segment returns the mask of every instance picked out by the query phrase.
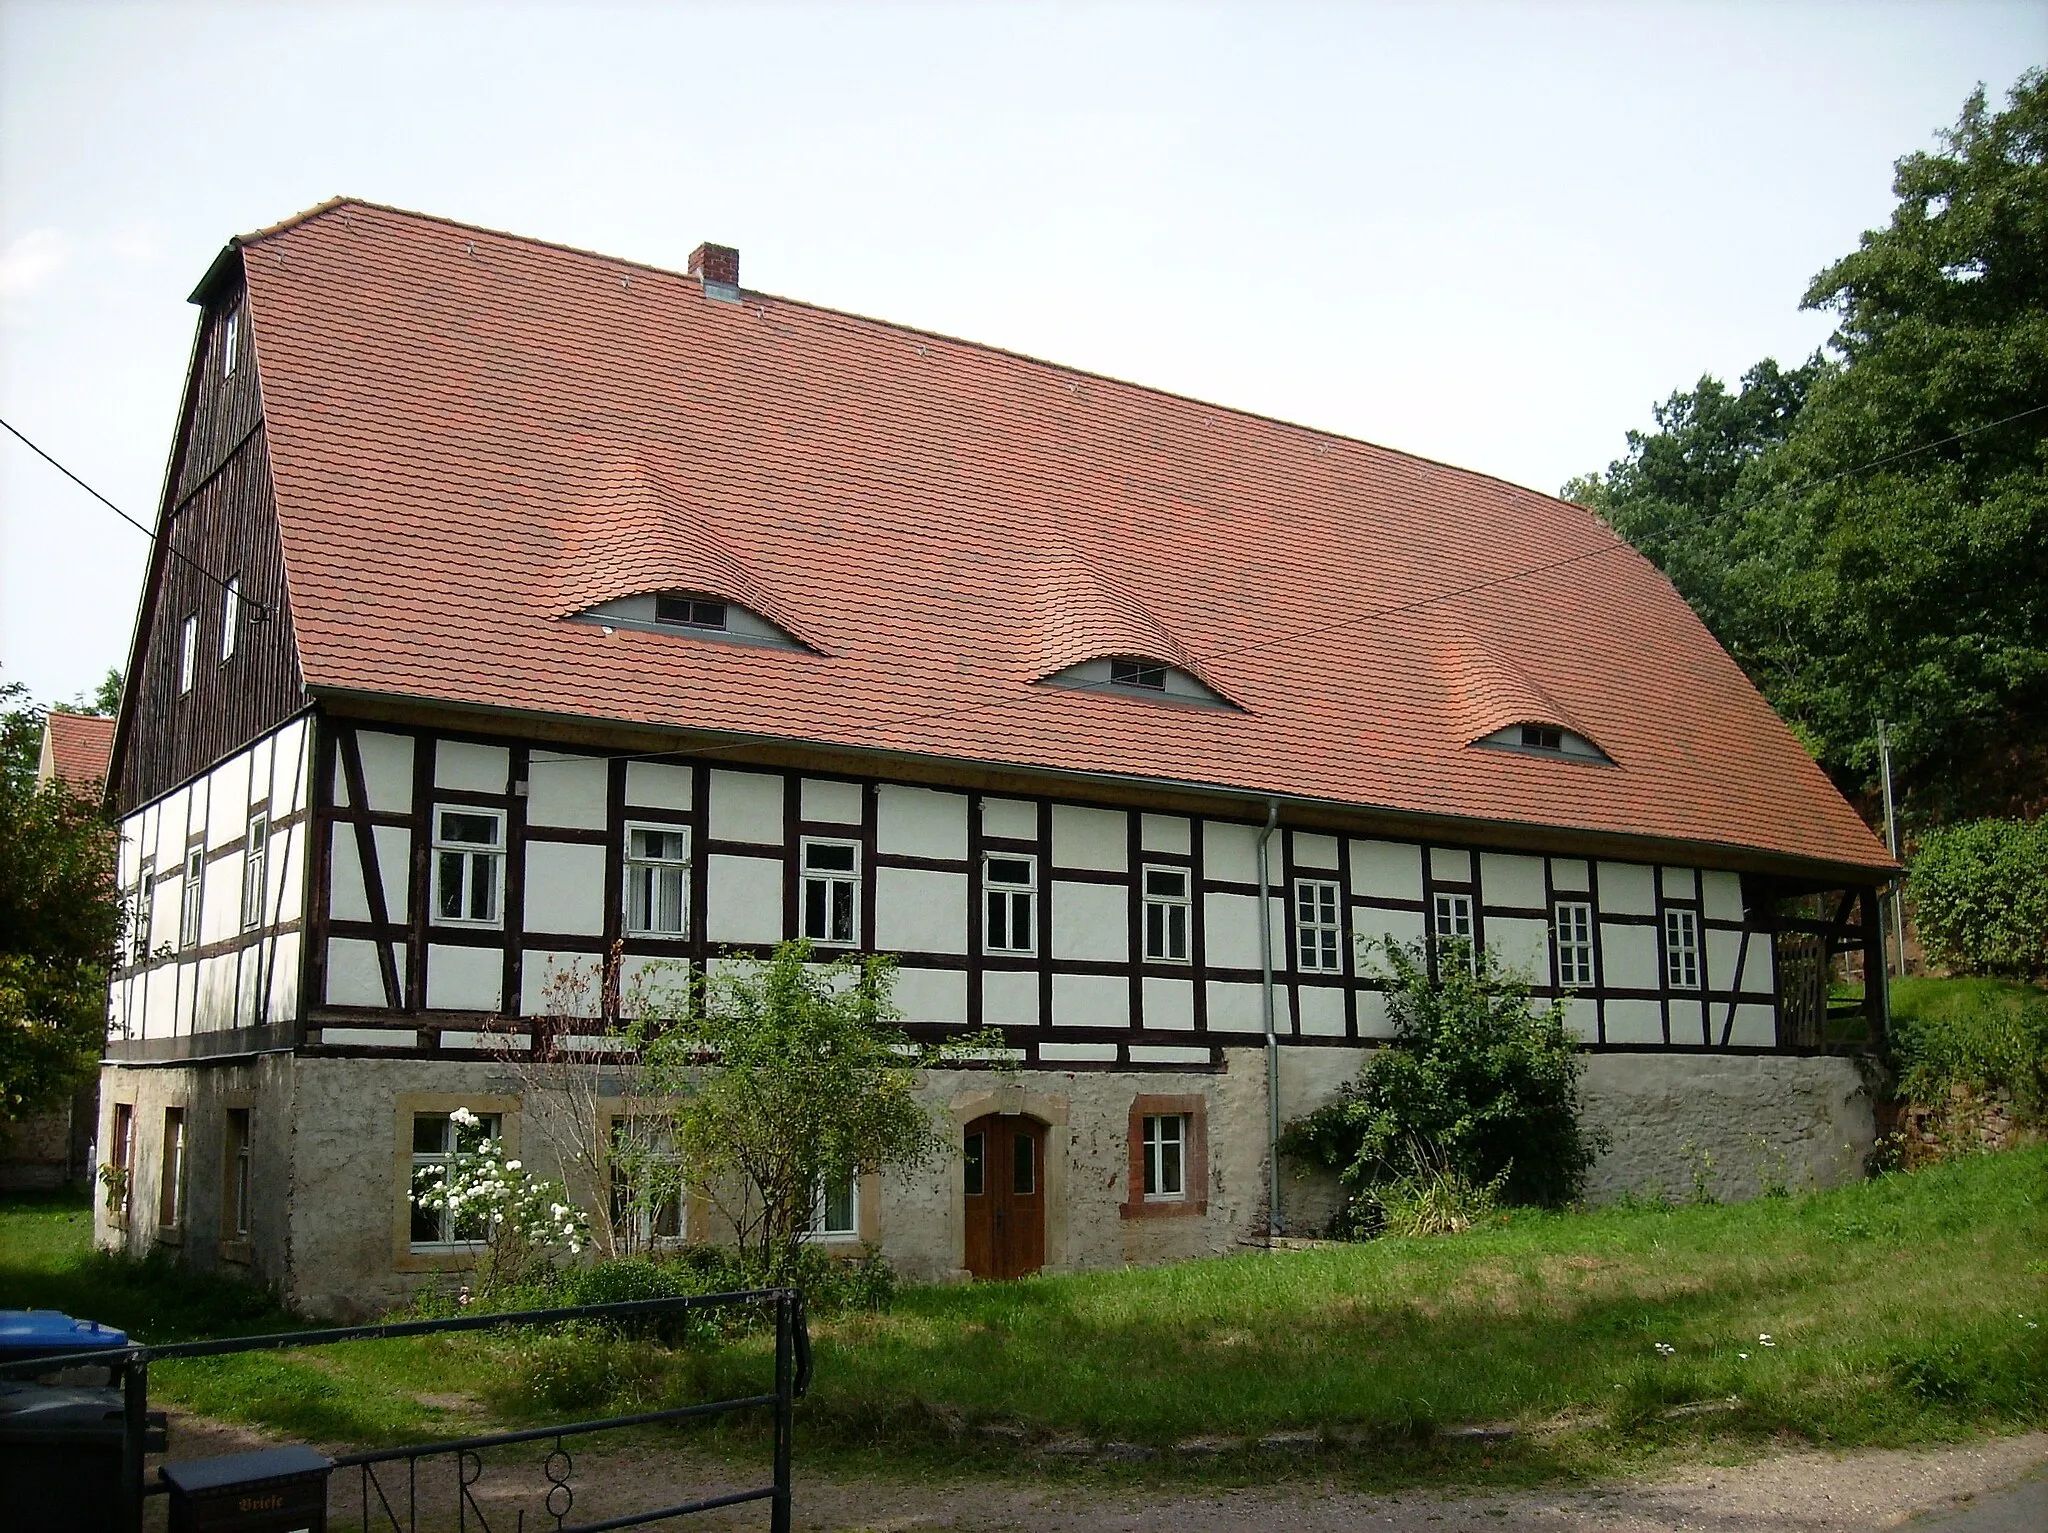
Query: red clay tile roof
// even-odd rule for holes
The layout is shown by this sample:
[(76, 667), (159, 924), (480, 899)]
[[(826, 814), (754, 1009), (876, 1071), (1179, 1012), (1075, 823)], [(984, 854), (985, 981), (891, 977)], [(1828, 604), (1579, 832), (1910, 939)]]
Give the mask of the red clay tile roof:
[[(1401, 811), (1674, 839), (1866, 869), (1889, 865), (1883, 849), (1659, 572), (1583, 508), (1470, 471), (985, 347), (749, 291), (741, 304), (711, 301), (684, 275), (352, 201), (330, 205), (242, 242), (292, 607), (309, 686), (1272, 793)], [(566, 622), (565, 609), (661, 585), (699, 589), (752, 606), (817, 646), (817, 654)], [(1065, 662), (1132, 650), (1185, 666), (1241, 707), (1188, 709), (1033, 683)], [(1610, 754), (1612, 768), (1467, 747), (1475, 735), (1541, 706)]]
[(116, 719), (53, 711), (46, 715), (46, 727), (38, 767), (38, 782), (48, 782), (53, 776), (75, 791), (97, 795), (108, 774)]

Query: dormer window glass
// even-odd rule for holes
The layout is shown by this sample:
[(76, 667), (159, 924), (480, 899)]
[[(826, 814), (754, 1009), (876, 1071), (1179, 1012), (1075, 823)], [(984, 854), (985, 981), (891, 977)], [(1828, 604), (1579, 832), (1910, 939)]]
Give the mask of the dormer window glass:
[(1133, 687), (1162, 692), (1166, 690), (1166, 668), (1160, 664), (1140, 659), (1112, 658), (1110, 662), (1110, 680), (1112, 685)]
[(720, 601), (685, 595), (660, 594), (655, 597), (655, 621), (665, 624), (723, 631), (728, 627), (727, 603)]
[(1520, 727), (1521, 744), (1524, 748), (1558, 752), (1562, 751), (1562, 731), (1554, 727), (1532, 724), (1525, 724)]
[(1522, 721), (1499, 729), (1471, 742), (1473, 746), (1519, 754), (1536, 754), (1589, 764), (1614, 765), (1611, 757), (1589, 738), (1559, 724), (1536, 721)]

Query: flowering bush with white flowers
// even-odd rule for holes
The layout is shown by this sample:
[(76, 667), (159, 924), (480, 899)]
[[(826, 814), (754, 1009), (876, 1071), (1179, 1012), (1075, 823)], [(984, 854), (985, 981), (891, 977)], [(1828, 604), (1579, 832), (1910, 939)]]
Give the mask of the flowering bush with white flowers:
[[(478, 1263), (483, 1293), (520, 1284), (536, 1263), (550, 1264), (556, 1251), (578, 1255), (590, 1241), (589, 1223), (560, 1180), (536, 1177), (518, 1158), (506, 1158), (501, 1141), (486, 1135), (440, 1164), (420, 1168), (415, 1196), (421, 1208), (446, 1213), (459, 1238), (474, 1238), (484, 1246)], [(482, 1119), (460, 1107), (450, 1115), (464, 1139), (482, 1126)]]

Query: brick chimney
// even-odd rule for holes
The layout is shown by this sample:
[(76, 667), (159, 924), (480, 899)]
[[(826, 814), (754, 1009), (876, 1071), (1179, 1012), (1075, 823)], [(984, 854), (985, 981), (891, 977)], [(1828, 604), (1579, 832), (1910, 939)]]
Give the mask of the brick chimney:
[(701, 280), (706, 297), (729, 302), (739, 302), (739, 253), (736, 248), (706, 243), (698, 246), (689, 257), (688, 274)]

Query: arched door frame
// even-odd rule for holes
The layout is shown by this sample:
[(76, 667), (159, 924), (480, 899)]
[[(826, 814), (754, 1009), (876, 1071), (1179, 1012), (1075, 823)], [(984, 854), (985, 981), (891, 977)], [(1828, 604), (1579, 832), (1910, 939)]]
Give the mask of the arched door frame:
[[(1014, 1085), (960, 1092), (949, 1102), (948, 1113), (953, 1125), (952, 1143), (956, 1153), (968, 1124), (988, 1114), (1030, 1117), (1046, 1127), (1042, 1172), (1045, 1204), (1045, 1272), (1071, 1271), (1067, 1207), (1068, 1136), (1063, 1132), (1069, 1120), (1068, 1098), (1063, 1094), (1044, 1093)], [(955, 1277), (964, 1280), (971, 1275), (966, 1266), (966, 1215), (964, 1181), (956, 1154), (948, 1172), (950, 1235)]]

